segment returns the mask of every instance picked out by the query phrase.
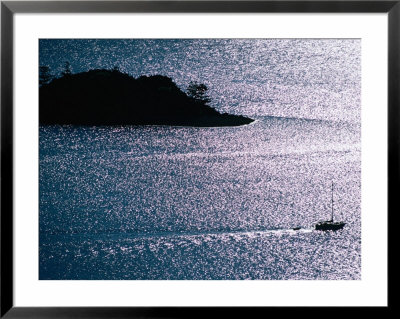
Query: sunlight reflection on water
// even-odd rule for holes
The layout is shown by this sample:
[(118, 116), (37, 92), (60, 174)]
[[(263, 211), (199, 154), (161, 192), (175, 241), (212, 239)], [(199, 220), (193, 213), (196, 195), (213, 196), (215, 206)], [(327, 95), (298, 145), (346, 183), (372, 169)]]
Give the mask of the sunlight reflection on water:
[[(96, 68), (113, 68), (116, 64), (122, 71), (135, 76), (157, 74), (169, 76), (184, 90), (191, 80), (208, 85), (212, 106), (223, 112), (247, 115), (257, 120), (252, 124), (238, 127), (208, 128), (155, 126), (131, 127), (62, 127), (52, 126), (40, 128), (40, 217), (39, 279), (360, 279), (361, 275), (361, 126), (361, 41), (356, 39), (196, 39), (172, 40), (41, 39), (39, 43), (40, 65), (49, 65), (54, 73), (61, 73), (65, 60), (70, 61), (74, 73)], [(311, 229), (315, 222), (330, 218), (331, 181), (335, 182), (335, 219), (347, 222), (344, 229), (337, 232), (319, 232)]]
[[(109, 128), (41, 127), (40, 133), (40, 279), (343, 279), (360, 279), (360, 168), (359, 127), (353, 124), (266, 118), (259, 118), (258, 124), (235, 128), (129, 127)], [(336, 218), (346, 221), (346, 227), (338, 233), (322, 233), (311, 230), (314, 222), (330, 218), (330, 182), (335, 181), (335, 196)], [(302, 231), (292, 231), (292, 227), (303, 227)], [(316, 143), (321, 145), (319, 152)]]

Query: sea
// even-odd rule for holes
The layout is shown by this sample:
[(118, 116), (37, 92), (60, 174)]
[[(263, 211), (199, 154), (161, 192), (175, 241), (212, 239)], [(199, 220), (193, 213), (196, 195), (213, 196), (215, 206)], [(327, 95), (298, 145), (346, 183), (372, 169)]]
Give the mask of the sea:
[[(76, 72), (91, 68), (118, 64), (121, 70), (134, 76), (141, 74), (162, 74), (170, 77), (184, 90), (190, 79), (208, 85), (211, 105), (222, 112), (245, 115), (256, 120), (251, 124), (233, 127), (122, 126), (39, 126), (39, 280), (361, 280), (361, 77), (360, 62), (361, 42), (356, 39), (247, 39), (105, 40), (41, 39), (40, 43), (40, 63), (56, 69), (60, 61), (68, 59)], [(333, 210), (334, 220), (346, 222), (343, 230), (326, 232), (313, 229), (316, 222), (330, 219)]]

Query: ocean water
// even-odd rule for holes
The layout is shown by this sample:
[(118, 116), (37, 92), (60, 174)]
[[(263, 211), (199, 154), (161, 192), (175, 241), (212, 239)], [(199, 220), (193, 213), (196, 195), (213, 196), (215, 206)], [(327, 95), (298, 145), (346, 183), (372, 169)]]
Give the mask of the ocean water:
[[(164, 126), (82, 128), (53, 126), (40, 128), (40, 279), (359, 279), (361, 270), (360, 169), (360, 132), (356, 125), (343, 122), (265, 117), (261, 117), (253, 124), (239, 127), (217, 128), (172, 127)], [(312, 229), (315, 222), (331, 218), (331, 181), (334, 182), (334, 211), (336, 220), (342, 220), (347, 223), (343, 230), (335, 232), (320, 232)], [(299, 232), (290, 229), (298, 226), (303, 227)]]
[(83, 72), (89, 69), (119, 67), (121, 71), (134, 76), (160, 74), (171, 77), (184, 91), (192, 80), (208, 85), (212, 105), (222, 112), (252, 116), (273, 116), (307, 118), (360, 122), (361, 114), (361, 39), (119, 39), (40, 39), (39, 44), (39, 55), (40, 65), (48, 65), (55, 76), (62, 72), (65, 60), (71, 63), (73, 73)]
[[(161, 74), (170, 76), (183, 90), (192, 79), (208, 85), (212, 105), (222, 112), (247, 115), (257, 121), (246, 126), (210, 128), (159, 126), (101, 127), (39, 126), (39, 279), (147, 280), (245, 280), (357, 280), (361, 278), (361, 137), (360, 111), (361, 81), (359, 40), (254, 39), (150, 40), (52, 40), (40, 40), (40, 65), (50, 65), (54, 71), (66, 60), (70, 60), (74, 73), (93, 68), (119, 66), (121, 70), (135, 76), (142, 74)], [(334, 218), (347, 223), (341, 231), (321, 232), (313, 229), (314, 223), (331, 218), (331, 183), (334, 182)]]

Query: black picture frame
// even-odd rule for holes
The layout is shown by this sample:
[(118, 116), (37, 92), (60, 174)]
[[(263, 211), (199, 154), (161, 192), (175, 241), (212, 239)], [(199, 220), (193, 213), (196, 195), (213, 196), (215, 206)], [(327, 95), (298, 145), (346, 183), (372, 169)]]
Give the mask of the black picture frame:
[[(104, 13), (137, 12), (185, 13), (194, 12), (212, 13), (217, 12), (242, 12), (253, 13), (257, 12), (282, 13), (308, 12), (313, 13), (388, 13), (388, 88), (388, 194), (388, 247), (391, 251), (390, 237), (393, 233), (390, 229), (393, 215), (399, 212), (398, 205), (399, 173), (400, 115), (400, 80), (400, 0), (392, 1), (367, 0), (351, 1), (286, 1), (279, 0), (275, 1), (1, 1), (1, 282), (1, 317), (12, 318), (169, 318), (203, 316), (210, 314), (217, 316), (228, 316), (226, 308), (187, 308), (169, 307), (165, 308), (119, 307), (115, 308), (109, 307), (35, 307), (27, 308), (14, 306), (13, 292), (13, 21), (15, 13)], [(254, 316), (253, 309), (259, 312), (260, 308), (239, 308), (232, 311), (236, 315), (250, 317)], [(291, 307), (284, 310), (298, 315), (305, 314), (311, 310), (306, 307)], [(389, 293), (388, 306), (379, 309), (389, 310), (392, 304)], [(333, 308), (329, 310), (333, 316), (340, 308)], [(360, 310), (347, 308), (347, 312), (354, 313)], [(388, 266), (391, 259), (389, 254)]]

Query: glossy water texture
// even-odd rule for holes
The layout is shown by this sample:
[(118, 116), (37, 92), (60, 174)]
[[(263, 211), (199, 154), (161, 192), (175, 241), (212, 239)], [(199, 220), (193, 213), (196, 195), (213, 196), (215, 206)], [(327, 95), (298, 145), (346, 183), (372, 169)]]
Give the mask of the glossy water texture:
[[(261, 117), (254, 125), (226, 128), (138, 127), (91, 128), (53, 127), (40, 128), (40, 279), (360, 279), (360, 159), (359, 130), (354, 125), (322, 121)], [(335, 181), (335, 219), (347, 222), (343, 230), (335, 232), (320, 232), (311, 229), (316, 221), (330, 218), (331, 180)], [(289, 230), (301, 225), (302, 231)]]
[[(206, 83), (209, 88), (213, 106), (224, 112), (247, 115), (257, 120), (253, 124), (237, 127), (205, 128), (157, 126), (117, 127), (92, 127), (52, 126), (39, 128), (40, 157), (39, 162), (39, 226), (40, 230), (39, 279), (175, 279), (209, 279), (213, 280), (252, 279), (282, 280), (293, 279), (356, 280), (361, 278), (361, 146), (360, 103), (361, 89), (360, 40), (242, 40), (217, 39), (213, 40), (40, 40), (40, 63), (56, 70), (68, 59), (75, 72), (118, 64), (122, 71), (135, 75), (157, 73), (169, 76), (184, 89), (191, 79)], [(336, 232), (313, 231), (315, 222), (331, 218), (331, 182), (334, 181), (334, 219), (346, 222), (344, 229)]]
[(55, 74), (60, 74), (67, 59), (71, 64), (73, 73), (81, 72), (90, 69), (119, 67), (121, 71), (136, 77), (142, 75), (160, 74), (171, 77), (182, 89), (186, 89), (190, 81), (197, 81), (208, 86), (213, 106), (224, 112), (253, 116), (276, 116), (342, 120), (360, 122), (361, 76), (361, 41), (356, 39), (196, 39), (110, 40), (102, 39), (80, 40), (73, 39), (51, 40), (41, 39), (40, 43), (40, 65), (49, 65)]

